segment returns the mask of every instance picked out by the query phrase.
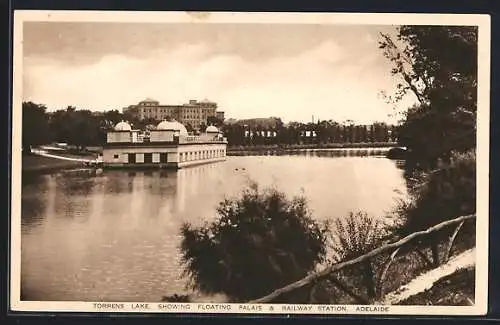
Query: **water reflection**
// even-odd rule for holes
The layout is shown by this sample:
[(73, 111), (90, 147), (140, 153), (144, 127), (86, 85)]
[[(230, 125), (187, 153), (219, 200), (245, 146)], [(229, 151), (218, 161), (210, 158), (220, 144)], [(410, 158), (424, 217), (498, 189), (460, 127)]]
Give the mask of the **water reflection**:
[(22, 205), (22, 284), (23, 300), (159, 301), (163, 295), (184, 292), (185, 279), (181, 277), (178, 246), (180, 242), (179, 230), (184, 220), (196, 224), (214, 216), (217, 205), (223, 198), (237, 194), (250, 178), (262, 185), (273, 185), (290, 195), (305, 194), (316, 218), (340, 217), (355, 209), (365, 210), (373, 215), (383, 215), (392, 208), (395, 198), (394, 190), (406, 193), (402, 172), (394, 161), (377, 158), (350, 157), (333, 159), (308, 153), (299, 156), (274, 156), (230, 157), (226, 162), (172, 171), (107, 171), (100, 173), (82, 170), (36, 177), (23, 182)]
[(52, 175), (22, 175), (22, 182), (23, 194), (21, 198), (21, 227), (35, 226), (41, 224), (46, 214), (46, 210), (49, 208), (51, 201), (45, 199), (44, 196), (48, 193), (54, 193), (54, 189), (56, 185)]

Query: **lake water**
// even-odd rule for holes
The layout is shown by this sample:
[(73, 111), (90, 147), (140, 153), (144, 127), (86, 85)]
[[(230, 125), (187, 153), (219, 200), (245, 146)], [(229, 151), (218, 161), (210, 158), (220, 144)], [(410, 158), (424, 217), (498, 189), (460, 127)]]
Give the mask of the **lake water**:
[(217, 204), (225, 197), (238, 194), (249, 180), (257, 181), (261, 186), (272, 185), (290, 195), (304, 194), (317, 219), (341, 217), (354, 210), (363, 210), (374, 216), (385, 216), (394, 206), (396, 199), (407, 193), (403, 173), (395, 161), (376, 157), (259, 156), (244, 157), (230, 157), (224, 162), (174, 171), (110, 171), (98, 172), (86, 170), (67, 171), (45, 175), (24, 177), (22, 193), (22, 237), (21, 288), (23, 300), (98, 301), (160, 301), (162, 296), (185, 292), (184, 285), (186, 280), (182, 278), (178, 246), (180, 242), (179, 230), (185, 220), (195, 224), (214, 217)]

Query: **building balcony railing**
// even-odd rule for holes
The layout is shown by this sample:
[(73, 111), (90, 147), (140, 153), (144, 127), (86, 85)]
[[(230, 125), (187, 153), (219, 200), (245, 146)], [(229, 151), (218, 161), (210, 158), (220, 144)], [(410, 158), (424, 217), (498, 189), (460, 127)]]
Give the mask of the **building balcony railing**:
[(227, 143), (227, 137), (215, 137), (213, 138), (201, 136), (174, 136), (173, 140), (157, 140), (153, 141), (148, 137), (140, 136), (136, 138), (131, 138), (126, 141), (109, 141), (106, 143), (115, 145), (124, 144), (147, 144), (152, 142), (156, 143), (160, 142), (162, 143), (177, 144), (187, 144), (192, 143), (190, 144), (201, 143)]
[(227, 139), (226, 137), (218, 138), (219, 137), (212, 138), (208, 138), (200, 136), (187, 136), (185, 137), (181, 137), (179, 138), (179, 142), (180, 144), (189, 143), (208, 143), (206, 142), (215, 143), (227, 143)]

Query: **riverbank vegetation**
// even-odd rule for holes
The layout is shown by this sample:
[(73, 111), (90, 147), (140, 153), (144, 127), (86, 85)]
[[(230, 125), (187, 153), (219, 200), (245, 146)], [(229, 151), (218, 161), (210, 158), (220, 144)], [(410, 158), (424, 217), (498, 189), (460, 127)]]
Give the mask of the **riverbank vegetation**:
[[(452, 153), (449, 161), (438, 168), (428, 172), (422, 172), (418, 179), (414, 181), (411, 187), (411, 195), (409, 200), (400, 202), (396, 209), (396, 213), (399, 217), (399, 222), (394, 230), (402, 236), (425, 229), (435, 224), (452, 219), (458, 216), (476, 213), (476, 170), (475, 149), (465, 153)], [(435, 266), (439, 265), (441, 257), (447, 259), (447, 256), (440, 256), (438, 247), (440, 239), (444, 236), (451, 236), (454, 230), (448, 230), (443, 233), (438, 233), (428, 238), (428, 243), (432, 249), (432, 261)], [(471, 243), (475, 243), (475, 223), (469, 223), (462, 224), (459, 229)]]
[[(233, 244), (232, 253), (245, 258), (245, 269), (229, 268), (223, 272), (251, 287), (257, 285), (258, 291), (241, 287), (243, 294), (230, 293), (229, 297), (259, 301), (318, 303), (371, 303), (383, 297), (385, 293), (396, 290), (416, 277), (446, 262), (454, 255), (475, 247), (476, 179), (476, 155), (475, 148), (477, 101), (477, 27), (418, 26), (402, 26), (395, 37), (381, 33), (380, 48), (393, 65), (392, 74), (401, 81), (393, 95), (384, 94), (389, 102), (396, 103), (408, 94), (416, 97), (418, 104), (408, 109), (396, 130), (399, 145), (407, 148), (405, 171), (409, 193), (408, 199), (397, 203), (392, 224), (383, 224), (362, 212), (340, 217), (328, 227), (329, 232), (310, 232), (309, 227), (281, 228), (271, 222), (263, 228), (244, 223), (233, 229), (246, 234), (240, 238), (257, 238), (252, 246)], [(207, 228), (194, 228), (190, 226), (183, 228), (184, 240), (182, 250), (186, 267), (197, 288), (211, 288), (210, 292), (216, 292), (216, 286), (205, 284), (212, 279), (199, 277), (199, 272), (214, 272), (218, 263), (225, 264), (224, 259), (232, 260), (231, 254), (215, 256), (206, 266), (194, 262), (200, 254), (197, 247), (203, 243), (216, 253), (226, 232), (219, 230), (217, 240), (208, 242), (205, 229), (220, 229), (216, 222)], [(407, 300), (406, 303), (425, 304), (434, 303), (463, 304), (464, 299), (468, 301), (473, 290), (472, 270), (458, 272), (441, 281), (430, 290)], [(405, 244), (386, 251), (322, 276), (320, 280), (307, 280), (320, 264), (325, 263), (336, 266), (391, 245), (404, 240)], [(296, 241), (290, 238), (310, 238), (313, 233), (320, 241), (299, 241), (302, 251), (314, 252), (300, 268), (279, 264), (280, 256), (286, 256), (291, 261), (297, 260)], [(273, 220), (275, 211), (266, 210), (260, 202), (270, 202), (265, 197), (253, 196), (251, 201), (244, 204), (256, 207), (251, 214), (256, 218)], [(246, 268), (271, 272), (272, 276), (283, 274), (273, 281), (256, 282), (255, 274), (249, 274)], [(447, 289), (463, 285), (467, 299), (445, 294)], [(266, 259), (269, 250), (276, 246), (282, 251), (272, 259)], [(247, 199), (230, 201), (229, 206), (239, 207)], [(238, 221), (243, 210), (235, 209), (232, 223)], [(290, 220), (302, 220), (306, 214), (296, 212)], [(289, 206), (287, 199), (278, 194), (281, 200), (280, 206)], [(405, 240), (421, 233), (418, 238), (406, 244)], [(268, 298), (256, 299), (267, 289)], [(447, 225), (429, 233), (438, 224)], [(284, 234), (284, 230), (294, 234), (290, 237)], [(307, 215), (306, 220), (317, 220)], [(311, 229), (318, 229), (314, 222)], [(219, 292), (228, 291), (220, 287)]]
[[(244, 191), (242, 197), (225, 200), (218, 209), (217, 217), (212, 222), (196, 227), (189, 224), (184, 225), (181, 232), (183, 239), (181, 249), (185, 274), (190, 280), (189, 288), (208, 295), (223, 294), (232, 302), (250, 301), (264, 296), (277, 289), (298, 281), (328, 265), (337, 265), (357, 258), (386, 245), (397, 242), (405, 238), (401, 233), (394, 231), (390, 221), (369, 216), (365, 213), (359, 212), (320, 223), (309, 211), (304, 198), (287, 199), (285, 195), (273, 189), (258, 190), (254, 187)], [(354, 303), (369, 304), (408, 283), (416, 277), (438, 266), (432, 260), (433, 247), (425, 236), (401, 247), (378, 254), (361, 262), (341, 269), (308, 284), (274, 298), (272, 302), (287, 303), (333, 303), (347, 304)], [(448, 256), (438, 260), (439, 264), (476, 245), (467, 232), (462, 232), (457, 236), (450, 233), (457, 228), (454, 224), (437, 232), (440, 236), (430, 234), (439, 256)], [(187, 296), (173, 296), (165, 299), (177, 299), (190, 300)], [(449, 241), (451, 237), (458, 240)]]
[(223, 293), (233, 301), (243, 302), (266, 294), (270, 289), (286, 285), (303, 277), (319, 263), (323, 262), (326, 255), (326, 247), (328, 224), (315, 221), (307, 207), (305, 198), (299, 197), (288, 200), (283, 193), (271, 188), (260, 190), (257, 185), (253, 184), (242, 192), (241, 198), (225, 199), (217, 209), (217, 216), (215, 220), (200, 227), (194, 227), (186, 222), (182, 228), (182, 243), (181, 248), (185, 270), (185, 274), (189, 277), (191, 288), (196, 289), (205, 294)]

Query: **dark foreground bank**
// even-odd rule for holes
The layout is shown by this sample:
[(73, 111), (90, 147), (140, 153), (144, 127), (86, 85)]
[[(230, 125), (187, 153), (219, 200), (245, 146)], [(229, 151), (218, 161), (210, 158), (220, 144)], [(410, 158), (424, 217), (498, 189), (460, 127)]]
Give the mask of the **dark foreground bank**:
[(431, 305), (454, 306), (468, 306), (474, 304), (475, 290), (475, 267), (464, 269), (462, 269), (442, 279), (435, 284), (430, 289), (409, 298), (401, 302), (400, 305)]

